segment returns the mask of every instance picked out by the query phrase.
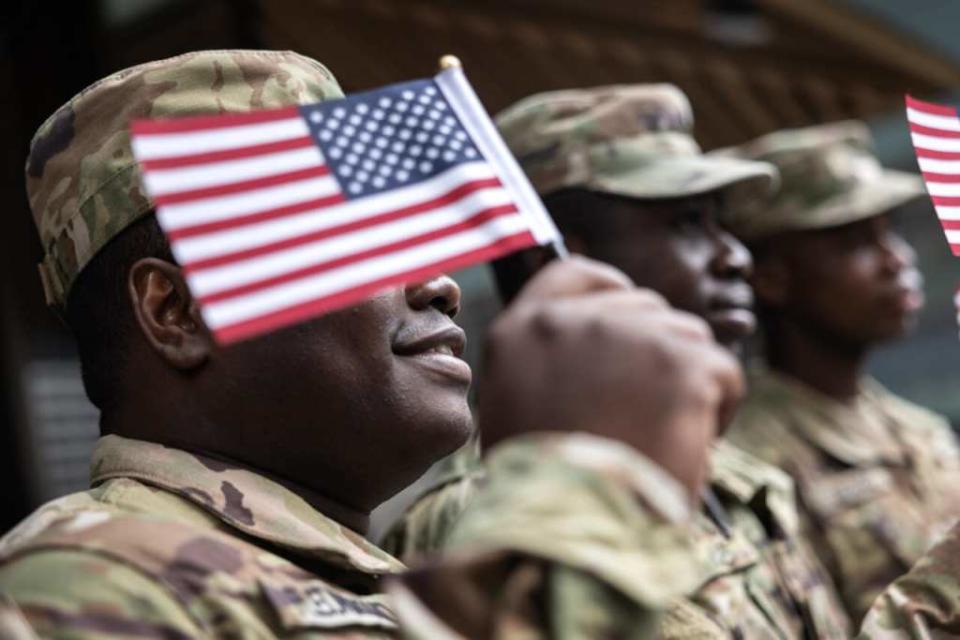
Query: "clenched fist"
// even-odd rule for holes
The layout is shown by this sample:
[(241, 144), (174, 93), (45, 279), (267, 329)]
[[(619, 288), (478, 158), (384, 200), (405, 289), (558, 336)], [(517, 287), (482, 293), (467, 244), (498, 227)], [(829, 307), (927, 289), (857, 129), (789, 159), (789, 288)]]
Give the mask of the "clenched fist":
[(706, 476), (709, 447), (719, 429), (731, 416), (744, 390), (742, 372), (736, 360), (714, 343), (709, 327), (700, 318), (671, 309), (658, 293), (636, 288), (625, 275), (608, 265), (581, 258), (550, 264), (534, 277), (491, 327), (479, 393), (479, 416), (485, 444), (491, 445), (510, 436), (537, 431), (583, 431), (615, 439), (634, 446), (677, 478), (695, 499)]

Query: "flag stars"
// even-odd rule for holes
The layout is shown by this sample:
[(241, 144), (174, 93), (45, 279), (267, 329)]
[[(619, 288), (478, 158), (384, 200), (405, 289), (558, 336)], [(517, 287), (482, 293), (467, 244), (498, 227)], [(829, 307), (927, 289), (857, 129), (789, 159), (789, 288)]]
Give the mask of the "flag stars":
[(420, 180), (445, 170), (452, 165), (479, 157), (466, 132), (444, 100), (442, 93), (432, 85), (420, 84), (418, 88), (382, 96), (347, 98), (342, 105), (320, 107), (313, 111), (305, 112), (306, 118), (334, 174), (349, 196), (360, 196)]

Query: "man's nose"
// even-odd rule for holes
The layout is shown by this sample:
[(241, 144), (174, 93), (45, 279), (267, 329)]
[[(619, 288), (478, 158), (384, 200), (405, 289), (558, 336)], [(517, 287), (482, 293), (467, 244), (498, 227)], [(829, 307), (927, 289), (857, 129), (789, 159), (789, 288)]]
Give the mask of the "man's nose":
[(883, 240), (882, 244), (884, 260), (883, 264), (888, 272), (896, 274), (905, 269), (912, 268), (916, 265), (916, 254), (912, 246), (898, 234), (894, 233), (889, 233)]
[(737, 238), (725, 230), (720, 230), (718, 234), (716, 245), (716, 252), (712, 265), (715, 275), (727, 278), (735, 277), (745, 279), (752, 274), (753, 266), (752, 255), (745, 245)]
[(409, 306), (416, 310), (424, 310), (433, 307), (452, 318), (460, 311), (461, 289), (453, 279), (446, 275), (442, 275), (423, 281), (406, 285), (405, 294)]

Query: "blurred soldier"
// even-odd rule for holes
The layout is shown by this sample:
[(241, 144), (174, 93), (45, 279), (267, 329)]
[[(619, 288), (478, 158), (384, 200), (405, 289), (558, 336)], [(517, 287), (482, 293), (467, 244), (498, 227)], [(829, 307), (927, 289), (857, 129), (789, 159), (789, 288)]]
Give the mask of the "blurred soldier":
[[(672, 306), (704, 318), (718, 343), (735, 352), (755, 328), (750, 287), (751, 256), (742, 244), (719, 225), (723, 212), (763, 203), (777, 174), (769, 164), (703, 156), (691, 135), (692, 114), (688, 99), (672, 85), (634, 85), (554, 92), (532, 96), (505, 110), (496, 118), (503, 136), (549, 208), (570, 249), (616, 266), (640, 285), (661, 293)], [(695, 523), (696, 544), (710, 567), (701, 585), (669, 611), (660, 632), (660, 638), (722, 637), (733, 638), (848, 638), (848, 621), (828, 576), (795, 530), (797, 518), (791, 481), (782, 473), (721, 440), (712, 449), (709, 488)], [(476, 518), (457, 514), (469, 500), (470, 486), (483, 472), (473, 467), (465, 481), (447, 483), (417, 503), (388, 539), (388, 546), (409, 555), (442, 543), (445, 536), (471, 529)], [(637, 406), (637, 420), (643, 420), (644, 408)], [(514, 288), (510, 282), (500, 282), (507, 291)], [(602, 393), (592, 404), (604, 404)]]
[(753, 454), (786, 470), (796, 480), (805, 528), (838, 586), (853, 619), (859, 621), (882, 588), (907, 570), (960, 513), (956, 488), (960, 482), (960, 456), (952, 433), (944, 418), (901, 399), (864, 374), (865, 360), (874, 346), (906, 335), (922, 305), (921, 279), (912, 250), (893, 228), (888, 212), (924, 193), (920, 177), (883, 169), (871, 153), (868, 131), (860, 122), (845, 122), (771, 134), (727, 153), (777, 164), (784, 186), (767, 211), (733, 212), (728, 224), (753, 250), (756, 263), (753, 283), (763, 331), (765, 366), (758, 366), (750, 377), (750, 396), (731, 431), (729, 438)]
[[(613, 269), (584, 260), (553, 265), (537, 277), (496, 323), (491, 340), (483, 409), (491, 441), (506, 441), (490, 455), (488, 489), (468, 511), (497, 529), (461, 534), (459, 555), (411, 575), (400, 562), (363, 538), (369, 511), (464, 441), (473, 426), (466, 401), (470, 370), (458, 359), (464, 336), (450, 319), (459, 309), (459, 289), (447, 276), (382, 292), (359, 305), (225, 349), (214, 343), (143, 193), (126, 131), (131, 118), (242, 112), (340, 97), (339, 85), (321, 64), (290, 52), (212, 51), (189, 54), (128, 69), (95, 83), (58, 110), (35, 135), (27, 165), (27, 190), (46, 256), (41, 267), (48, 300), (61, 310), (77, 338), (87, 393), (100, 409), (102, 437), (92, 458), (92, 489), (48, 503), (0, 541), (0, 624), (25, 636), (25, 620), (43, 637), (99, 638), (110, 637), (454, 637), (504, 637), (515, 632), (576, 638), (648, 636), (663, 606), (698, 580), (698, 569), (684, 522), (705, 473), (707, 445), (738, 395), (742, 379), (733, 359), (712, 345), (704, 323), (669, 307)], [(634, 413), (637, 403), (650, 413), (638, 427)], [(392, 574), (394, 597), (384, 594), (383, 577)], [(607, 401), (600, 409), (587, 402), (602, 392)]]

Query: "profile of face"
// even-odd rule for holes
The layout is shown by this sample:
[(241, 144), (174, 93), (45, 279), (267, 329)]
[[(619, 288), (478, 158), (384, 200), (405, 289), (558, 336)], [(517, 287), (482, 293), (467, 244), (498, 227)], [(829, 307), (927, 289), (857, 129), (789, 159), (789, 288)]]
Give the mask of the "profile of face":
[[(183, 371), (171, 380), (180, 388), (181, 401), (192, 405), (187, 413), (198, 421), (186, 436), (189, 447), (228, 458), (318, 491), (350, 507), (369, 510), (417, 478), (435, 461), (464, 444), (472, 429), (472, 417), (466, 400), (472, 373), (460, 356), (465, 346), (464, 332), (452, 322), (460, 307), (460, 287), (446, 275), (386, 291), (360, 303), (278, 331), (225, 347), (214, 344), (205, 330), (193, 331), (171, 342), (179, 350), (166, 361)], [(201, 356), (190, 362), (176, 359), (193, 349)], [(193, 303), (190, 314), (201, 324)]]
[[(752, 260), (748, 249), (719, 224), (718, 218), (723, 204), (718, 192), (704, 195), (677, 199), (643, 200), (591, 193), (592, 211), (582, 213), (591, 217), (598, 229), (592, 241), (574, 237), (568, 239), (573, 247), (621, 269), (639, 286), (656, 290), (674, 307), (702, 317), (709, 324), (718, 343), (734, 350), (755, 330), (756, 322), (752, 309), (753, 295), (747, 281), (752, 269)], [(564, 216), (560, 216), (561, 232)]]
[(916, 266), (915, 252), (893, 228), (889, 215), (885, 214), (832, 228), (792, 232), (773, 239), (765, 249), (754, 280), (758, 298), (766, 306), (821, 336), (856, 349), (861, 349), (904, 336), (912, 327), (923, 305), (922, 276)]

